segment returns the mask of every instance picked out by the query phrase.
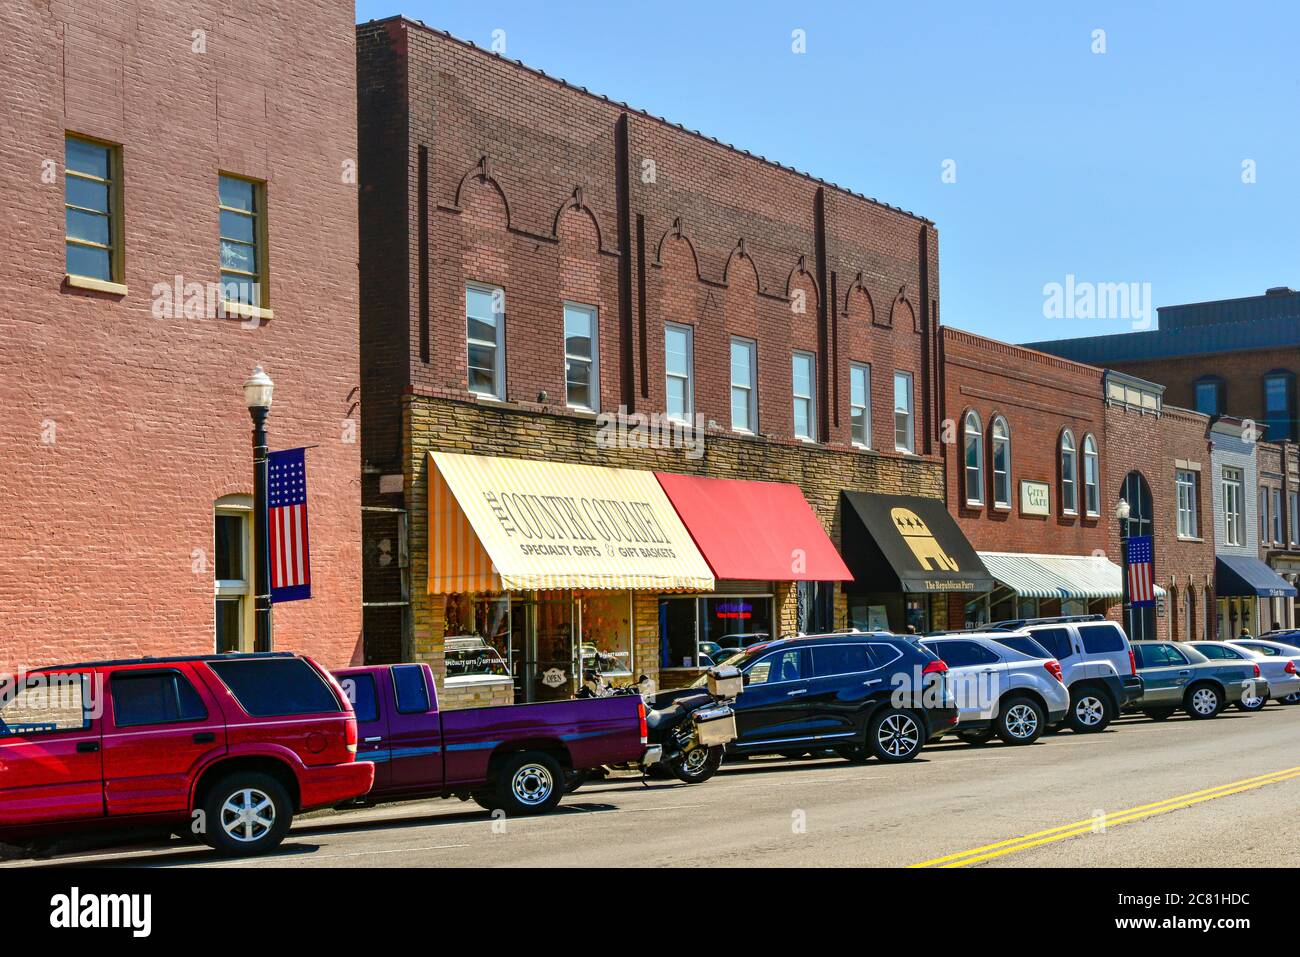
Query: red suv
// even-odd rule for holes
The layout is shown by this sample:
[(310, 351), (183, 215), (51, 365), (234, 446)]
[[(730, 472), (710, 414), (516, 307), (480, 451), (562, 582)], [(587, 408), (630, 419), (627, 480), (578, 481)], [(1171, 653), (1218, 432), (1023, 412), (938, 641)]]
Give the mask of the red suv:
[(229, 854), (252, 855), (269, 851), (285, 838), (295, 813), (356, 798), (370, 791), (374, 764), (356, 762), (357, 724), (351, 704), (333, 677), (310, 659), (285, 652), (123, 660), (51, 667), (0, 682), (0, 838), (17, 843), (54, 832), (93, 827), (160, 826), (189, 831), (216, 849)]

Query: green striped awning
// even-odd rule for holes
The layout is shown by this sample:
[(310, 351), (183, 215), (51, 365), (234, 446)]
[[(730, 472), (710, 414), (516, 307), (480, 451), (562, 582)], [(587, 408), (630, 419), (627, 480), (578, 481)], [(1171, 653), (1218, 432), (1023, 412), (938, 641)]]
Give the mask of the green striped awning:
[[(993, 578), (1022, 597), (1036, 598), (1117, 599), (1122, 597), (1122, 572), (1120, 567), (1105, 557), (1088, 555), (1084, 556), (982, 552), (978, 555)], [(1164, 590), (1156, 585), (1156, 593), (1163, 596)]]

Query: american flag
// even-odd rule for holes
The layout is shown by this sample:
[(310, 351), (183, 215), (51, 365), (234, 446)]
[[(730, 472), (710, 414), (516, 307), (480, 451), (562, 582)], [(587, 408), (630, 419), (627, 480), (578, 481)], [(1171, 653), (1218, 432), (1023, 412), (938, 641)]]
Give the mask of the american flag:
[(271, 599), (273, 603), (311, 598), (310, 566), (305, 468), (305, 449), (299, 448), (268, 453), (268, 496), (269, 540), (271, 575)]
[(1152, 536), (1137, 536), (1126, 539), (1126, 550), (1129, 602), (1132, 607), (1143, 607), (1153, 605), (1155, 601)]

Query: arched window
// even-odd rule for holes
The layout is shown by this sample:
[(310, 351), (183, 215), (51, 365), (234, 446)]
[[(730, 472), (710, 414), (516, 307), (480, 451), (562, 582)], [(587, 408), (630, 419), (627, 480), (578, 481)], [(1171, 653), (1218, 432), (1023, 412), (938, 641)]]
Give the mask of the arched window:
[(1184, 622), (1182, 639), (1187, 640), (1195, 640), (1196, 636), (1195, 625), (1195, 600), (1193, 587), (1189, 584), (1185, 589), (1184, 596)]
[(994, 505), (1009, 508), (1011, 504), (1011, 446), (1008, 426), (1004, 417), (1000, 415), (994, 418), (992, 425), (992, 464)]
[(1099, 461), (1096, 441), (1092, 434), (1086, 434), (1083, 443), (1083, 456), (1085, 495), (1084, 499), (1086, 514), (1090, 516), (1099, 516), (1100, 512), (1099, 487)]
[(1061, 433), (1060, 441), (1061, 501), (1061, 510), (1063, 514), (1073, 515), (1078, 513), (1077, 487), (1077, 451), (1073, 435), (1068, 429)]
[(964, 418), (964, 466), (965, 498), (967, 505), (983, 505), (983, 441), (981, 421), (976, 412), (970, 410)]

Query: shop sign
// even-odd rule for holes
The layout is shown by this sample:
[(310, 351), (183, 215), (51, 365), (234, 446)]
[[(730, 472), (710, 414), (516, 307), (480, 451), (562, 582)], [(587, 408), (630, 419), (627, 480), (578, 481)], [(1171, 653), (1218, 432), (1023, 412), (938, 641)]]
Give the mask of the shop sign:
[(548, 687), (554, 689), (563, 686), (568, 680), (564, 671), (557, 667), (552, 667), (544, 672), (541, 678), (542, 683)]
[(1050, 485), (1046, 482), (1026, 480), (1020, 480), (1020, 509), (1022, 514), (1046, 516), (1050, 514)]

